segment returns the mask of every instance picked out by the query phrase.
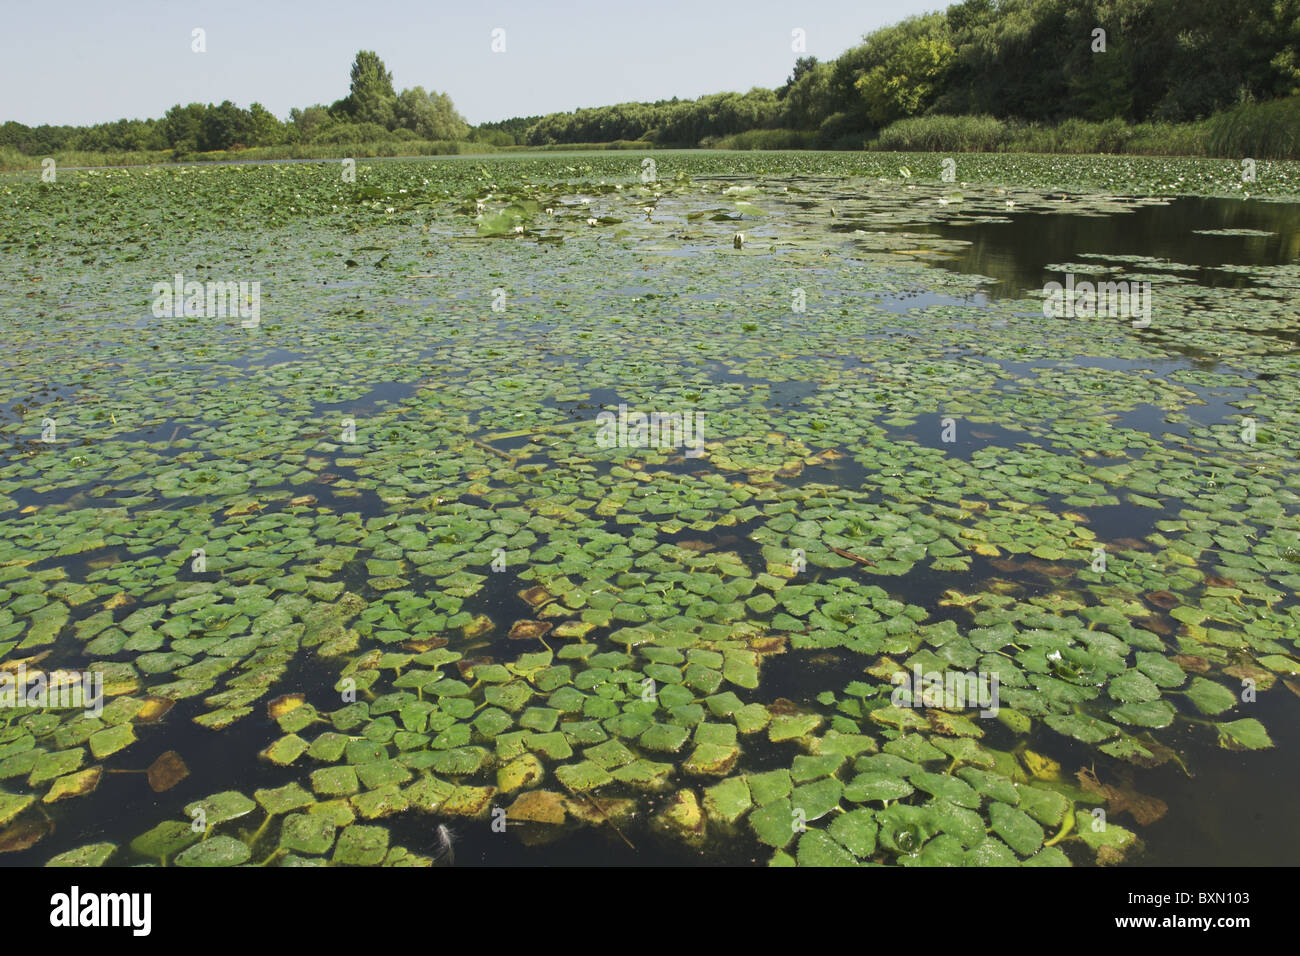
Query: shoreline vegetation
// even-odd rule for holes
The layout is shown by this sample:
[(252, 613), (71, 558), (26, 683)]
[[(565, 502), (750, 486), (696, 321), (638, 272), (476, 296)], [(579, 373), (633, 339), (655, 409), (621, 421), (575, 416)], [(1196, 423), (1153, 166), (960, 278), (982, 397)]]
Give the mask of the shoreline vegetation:
[[(639, 140), (497, 145), (483, 140), (392, 139), (364, 142), (300, 143), (187, 152), (171, 150), (55, 151), (48, 154), (59, 167), (101, 167), (184, 163), (424, 157), (454, 155), (508, 155), (514, 153), (639, 150), (707, 149), (726, 151), (837, 149), (846, 151), (1085, 155), (1089, 154), (1224, 159), (1300, 159), (1300, 96), (1264, 104), (1252, 104), (1221, 112), (1205, 120), (1187, 123), (1128, 123), (1121, 120), (1093, 121), (1070, 119), (1054, 125), (1001, 120), (991, 116), (924, 116), (897, 120), (857, 146), (825, 146), (814, 132), (783, 129), (753, 129), (723, 137), (707, 137), (699, 143), (667, 143)], [(11, 147), (0, 147), (0, 172), (40, 169), (44, 156), (27, 155)]]
[(48, 157), (63, 166), (135, 165), (144, 163), (402, 157), (587, 149), (793, 149), (975, 153), (1103, 154), (1267, 160), (1300, 159), (1300, 0), (1242, 0), (1227, 10), (1212, 0), (967, 0), (875, 30), (831, 61), (807, 55), (800, 38), (792, 43), (793, 69), (782, 86), (680, 99), (624, 103), (470, 125), (446, 94), (416, 86), (398, 91), (382, 59), (373, 51), (359, 51), (351, 65), (348, 95), (332, 103), (292, 108), (284, 121), (255, 101), (246, 109), (231, 102), (176, 104), (160, 119), (123, 120), (84, 127), (0, 123), (0, 170), (35, 169)]

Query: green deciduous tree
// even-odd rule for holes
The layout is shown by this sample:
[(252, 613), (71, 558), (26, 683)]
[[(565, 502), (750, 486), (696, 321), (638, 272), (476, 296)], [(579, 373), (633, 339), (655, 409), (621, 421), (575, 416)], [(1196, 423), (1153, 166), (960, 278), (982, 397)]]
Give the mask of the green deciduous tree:
[(391, 73), (387, 71), (383, 62), (375, 52), (362, 50), (357, 53), (351, 69), (350, 93), (341, 103), (342, 110), (355, 122), (374, 123), (391, 130), (395, 123), (395, 108), (397, 97), (393, 86)]
[(898, 119), (919, 114), (931, 104), (939, 92), (946, 73), (951, 66), (955, 53), (954, 47), (944, 38), (920, 36), (903, 40), (890, 54), (884, 63), (876, 65), (856, 80), (855, 87), (865, 100), (867, 117), (881, 126)]
[(404, 90), (396, 99), (394, 110), (396, 128), (410, 130), (423, 140), (459, 140), (468, 137), (469, 127), (457, 112), (447, 94), (426, 91), (419, 86)]

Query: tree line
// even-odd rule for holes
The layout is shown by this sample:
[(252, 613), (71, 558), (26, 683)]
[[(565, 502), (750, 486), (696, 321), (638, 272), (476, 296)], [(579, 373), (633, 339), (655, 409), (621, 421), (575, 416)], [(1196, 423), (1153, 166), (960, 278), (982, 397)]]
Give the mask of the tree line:
[(29, 155), (46, 155), (62, 151), (126, 151), (171, 150), (178, 154), (246, 147), (307, 143), (363, 143), (396, 140), (466, 140), (472, 132), (447, 95), (415, 86), (396, 93), (391, 74), (374, 51), (359, 51), (351, 68), (349, 94), (332, 104), (293, 108), (284, 122), (256, 102), (244, 109), (228, 100), (218, 105), (197, 103), (172, 106), (161, 119), (122, 120), (85, 127), (44, 125), (35, 128), (11, 121), (0, 125), (0, 146), (9, 146)]
[(913, 17), (875, 31), (831, 62), (801, 56), (782, 88), (712, 95), (696, 100), (621, 104), (545, 116), (529, 127), (522, 141), (534, 145), (626, 139), (669, 145), (692, 145), (751, 129), (812, 131), (821, 146), (856, 145), (896, 120), (925, 115), (986, 115), (1029, 122), (1057, 123), (1067, 119), (1184, 122), (1200, 119), (1229, 107), (1300, 94), (1300, 0), (985, 0), (965, 0), (942, 11)]

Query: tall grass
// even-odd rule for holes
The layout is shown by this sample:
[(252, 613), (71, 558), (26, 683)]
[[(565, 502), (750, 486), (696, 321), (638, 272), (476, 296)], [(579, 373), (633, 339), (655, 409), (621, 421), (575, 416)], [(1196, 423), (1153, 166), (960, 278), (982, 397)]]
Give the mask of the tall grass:
[(615, 140), (601, 143), (562, 143), (539, 145), (529, 145), (523, 144), (501, 148), (505, 152), (563, 152), (593, 150), (649, 150), (659, 148), (655, 143), (644, 140)]
[(1248, 104), (1217, 114), (1208, 121), (1210, 155), (1237, 158), (1289, 159), (1300, 158), (1300, 97), (1291, 97), (1259, 104)]
[(39, 166), (39, 162), (30, 157), (28, 157), (11, 147), (3, 146), (0, 150), (0, 171), (8, 171), (25, 169), (34, 164)]
[(958, 116), (936, 115), (900, 120), (881, 130), (876, 139), (867, 144), (869, 149), (892, 151), (996, 152), (1060, 153), (1076, 154), (1093, 153), (1195, 156), (1208, 155), (1208, 128), (1205, 123), (1172, 124), (1168, 123), (1129, 124), (1119, 119), (1095, 122), (1071, 118), (1054, 127), (1001, 120), (990, 116)]
[[(57, 168), (85, 166), (119, 166), (169, 162), (172, 156), (171, 151), (93, 152), (88, 151), (65, 151), (52, 154)], [(0, 170), (6, 171), (40, 169), (45, 156), (29, 156), (9, 147), (0, 147)]]
[(1070, 118), (1057, 126), (1023, 125), (1010, 128), (1003, 150), (1020, 152), (1061, 153), (1097, 153), (1175, 156), (1207, 156), (1207, 130), (1203, 123), (1154, 123), (1130, 124), (1118, 119), (1096, 122)]
[(756, 129), (721, 137), (708, 137), (700, 142), (701, 148), (744, 150), (806, 149), (815, 147), (817, 135), (815, 131), (800, 131), (780, 129)]
[(327, 144), (320, 143), (255, 147), (234, 151), (221, 151), (194, 153), (179, 157), (185, 161), (204, 162), (238, 161), (243, 160), (328, 159), (432, 156), (496, 152), (496, 148), (488, 144), (464, 141), (393, 140), (384, 142)]
[(1009, 128), (1005, 123), (991, 116), (971, 116), (937, 115), (899, 120), (880, 131), (878, 138), (869, 144), (870, 148), (888, 151), (992, 152), (1004, 149), (1009, 136)]

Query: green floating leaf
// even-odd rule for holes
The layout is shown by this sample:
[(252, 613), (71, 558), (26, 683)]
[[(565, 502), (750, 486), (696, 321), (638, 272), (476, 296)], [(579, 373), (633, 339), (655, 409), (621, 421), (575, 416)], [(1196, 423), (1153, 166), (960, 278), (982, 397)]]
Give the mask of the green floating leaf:
[(1014, 850), (1022, 856), (1029, 856), (1043, 844), (1044, 832), (1041, 826), (1022, 810), (995, 801), (990, 804), (989, 811), (994, 831)]
[(139, 855), (156, 858), (165, 858), (196, 841), (200, 838), (201, 833), (194, 830), (191, 823), (175, 821), (165, 821), (131, 841), (130, 849)]
[(254, 811), (257, 805), (251, 799), (236, 791), (224, 791), (187, 805), (184, 810), (191, 818), (195, 818), (200, 810), (206, 826), (210, 827), (242, 817)]
[(1200, 677), (1194, 677), (1186, 693), (1187, 697), (1205, 714), (1217, 715), (1234, 707), (1238, 703), (1234, 693), (1216, 682)]
[(796, 857), (799, 866), (833, 867), (858, 865), (854, 855), (830, 837), (818, 830), (809, 830), (801, 835), (798, 845)]
[(715, 785), (704, 789), (704, 808), (708, 817), (730, 823), (734, 822), (753, 805), (749, 788), (744, 779), (740, 777), (730, 777)]
[(201, 842), (178, 854), (175, 860), (176, 865), (190, 867), (214, 867), (237, 866), (247, 862), (251, 855), (250, 849), (239, 840), (226, 836), (217, 836)]
[(869, 857), (875, 851), (878, 828), (872, 813), (864, 809), (857, 809), (835, 816), (828, 829), (829, 835), (848, 850), (855, 856), (861, 859)]
[(117, 851), (117, 844), (103, 842), (88, 845), (56, 855), (45, 864), (48, 867), (100, 867)]
[(331, 861), (338, 865), (373, 866), (382, 862), (386, 855), (389, 843), (389, 831), (383, 827), (358, 824), (354, 824), (345, 828), (339, 838)]
[(1049, 715), (1044, 718), (1044, 722), (1057, 732), (1089, 744), (1098, 743), (1114, 736), (1121, 731), (1114, 725), (1083, 715), (1071, 714), (1069, 715)]
[(779, 798), (749, 813), (748, 820), (759, 840), (768, 845), (778, 849), (785, 847), (793, 838), (798, 829), (791, 802), (788, 798)]
[(1234, 721), (1216, 724), (1220, 746), (1230, 750), (1255, 750), (1272, 748), (1274, 744), (1262, 724), (1254, 718), (1243, 718)]
[(0, 793), (0, 826), (7, 824), (35, 801), (36, 797), (30, 794), (18, 794)]
[(326, 854), (333, 844), (336, 830), (335, 822), (322, 814), (298, 814), (287, 815), (281, 828), (279, 847), (287, 851), (318, 855)]

